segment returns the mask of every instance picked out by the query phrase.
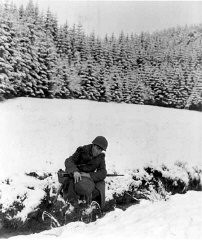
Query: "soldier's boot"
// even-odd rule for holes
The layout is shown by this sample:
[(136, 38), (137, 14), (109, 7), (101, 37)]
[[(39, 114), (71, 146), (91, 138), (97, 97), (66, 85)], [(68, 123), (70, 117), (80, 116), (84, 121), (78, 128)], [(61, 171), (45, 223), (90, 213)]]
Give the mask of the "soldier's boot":
[(92, 201), (92, 194), (89, 199), (88, 197), (87, 200), (85, 208), (82, 210), (81, 215), (81, 220), (86, 223), (89, 223), (95, 221), (99, 218), (101, 217), (102, 213), (100, 206), (96, 201)]
[(80, 212), (79, 205), (77, 200), (73, 200), (75, 201), (70, 201), (69, 203), (69, 207), (65, 213), (65, 222), (66, 224), (70, 222), (72, 222), (79, 221), (80, 219)]

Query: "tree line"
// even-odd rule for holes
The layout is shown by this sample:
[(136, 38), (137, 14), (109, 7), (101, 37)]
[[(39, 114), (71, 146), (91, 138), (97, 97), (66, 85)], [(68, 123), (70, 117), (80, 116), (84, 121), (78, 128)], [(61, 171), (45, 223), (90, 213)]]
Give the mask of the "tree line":
[(0, 4), (0, 93), (1, 99), (24, 96), (46, 98), (69, 98), (86, 99), (107, 102), (121, 102), (139, 104), (146, 104), (169, 107), (202, 110), (202, 91), (196, 91), (202, 80), (202, 25), (187, 26), (171, 28), (151, 33), (143, 32), (139, 34), (125, 34), (121, 32), (118, 37), (113, 34), (101, 38), (94, 33), (86, 34), (81, 24), (70, 26), (66, 23), (59, 26), (57, 17), (49, 10), (45, 13), (41, 13), (37, 5), (31, 1), (25, 6), (17, 7), (13, 4)]

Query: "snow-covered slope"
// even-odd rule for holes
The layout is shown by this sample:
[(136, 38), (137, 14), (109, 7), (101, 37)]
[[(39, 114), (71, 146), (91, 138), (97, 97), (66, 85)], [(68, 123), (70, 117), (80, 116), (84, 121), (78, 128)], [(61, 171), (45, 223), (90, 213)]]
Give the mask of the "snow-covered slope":
[(115, 240), (130, 239), (142, 240), (144, 239), (157, 240), (155, 239), (163, 240), (161, 239), (179, 240), (186, 239), (197, 240), (201, 239), (202, 233), (202, 206), (201, 204), (202, 192), (189, 192), (183, 196), (178, 194), (174, 196), (168, 201), (164, 201), (152, 203), (148, 201), (143, 201), (138, 205), (133, 206), (124, 211), (117, 209), (113, 212), (108, 213), (105, 217), (93, 223), (87, 225), (81, 222), (71, 223), (65, 226), (40, 233), (22, 237), (22, 236), (10, 238), (13, 239), (29, 239), (27, 240), (36, 239), (59, 239), (61, 240), (66, 239), (72, 239), (76, 240), (85, 239), (100, 239), (104, 240), (117, 239)]
[[(121, 178), (111, 180), (107, 178), (107, 200), (112, 199), (114, 193), (119, 194), (131, 189), (136, 190), (145, 181), (151, 182), (153, 175), (148, 173), (152, 168), (160, 172), (162, 177), (169, 180), (176, 187), (180, 182), (183, 191), (189, 188), (190, 178), (196, 180), (197, 184), (201, 184), (202, 154), (202, 130), (202, 115), (198, 112), (160, 108), (156, 107), (109, 103), (101, 103), (77, 100), (64, 100), (20, 98), (0, 103), (0, 131), (1, 135), (0, 142), (0, 204), (5, 212), (14, 202), (23, 203), (22, 210), (14, 216), (24, 221), (29, 213), (36, 208), (45, 195), (44, 189), (50, 185), (58, 186), (56, 175), (57, 170), (64, 167), (64, 159), (72, 154), (78, 146), (90, 143), (98, 135), (103, 135), (109, 140), (109, 147), (106, 153), (106, 159), (108, 172), (117, 171), (126, 175)], [(125, 211), (117, 210), (113, 213), (109, 213), (102, 219), (88, 226), (81, 223), (72, 223), (67, 226), (39, 235), (31, 235), (30, 238), (34, 237), (55, 236), (58, 232), (60, 237), (66, 238), (69, 234), (76, 239), (84, 234), (93, 238), (98, 236), (111, 237), (111, 232), (116, 232), (115, 238), (132, 235), (139, 237), (166, 237), (176, 239), (188, 236), (190, 240), (194, 230), (196, 238), (201, 233), (199, 227), (201, 223), (200, 219), (202, 215), (199, 203), (202, 194), (192, 192), (187, 195), (177, 195), (167, 202), (153, 204), (144, 202)], [(52, 172), (52, 176), (41, 179), (24, 174), (34, 172), (41, 176)], [(177, 218), (182, 225), (175, 225), (172, 220)], [(150, 186), (149, 191), (153, 192), (155, 198), (155, 186)], [(126, 222), (122, 232), (121, 231), (122, 222)], [(190, 205), (193, 201), (197, 202), (194, 206)], [(192, 227), (187, 229), (188, 222)], [(102, 229), (107, 235), (101, 234)], [(187, 215), (190, 211), (191, 217)], [(199, 215), (195, 214), (197, 210)]]
[(63, 167), (65, 158), (72, 154), (78, 146), (90, 143), (97, 135), (105, 135), (109, 142), (109, 147), (106, 155), (107, 167), (115, 165), (117, 169), (136, 167), (141, 166), (148, 162), (172, 164), (176, 161), (186, 161), (193, 164), (202, 165), (202, 114), (198, 112), (160, 108), (149, 106), (145, 106), (110, 103), (111, 104), (77, 100), (48, 100), (24, 98), (18, 98), (0, 104), (0, 130), (1, 134), (0, 143), (0, 156), (1, 162), (0, 177), (5, 173), (30, 169), (52, 170), (56, 170)]

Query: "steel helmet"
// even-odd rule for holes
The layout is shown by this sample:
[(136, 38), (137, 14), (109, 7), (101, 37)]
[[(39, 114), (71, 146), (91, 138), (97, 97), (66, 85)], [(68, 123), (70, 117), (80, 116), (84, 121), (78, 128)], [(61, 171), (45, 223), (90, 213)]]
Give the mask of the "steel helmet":
[(92, 143), (99, 146), (101, 148), (102, 148), (105, 152), (108, 146), (108, 142), (105, 137), (101, 136), (97, 136), (93, 141)]
[(95, 184), (91, 178), (87, 177), (82, 177), (82, 178), (79, 182), (75, 183), (74, 188), (75, 186), (75, 192), (79, 195), (86, 196), (90, 196), (92, 193), (95, 187)]

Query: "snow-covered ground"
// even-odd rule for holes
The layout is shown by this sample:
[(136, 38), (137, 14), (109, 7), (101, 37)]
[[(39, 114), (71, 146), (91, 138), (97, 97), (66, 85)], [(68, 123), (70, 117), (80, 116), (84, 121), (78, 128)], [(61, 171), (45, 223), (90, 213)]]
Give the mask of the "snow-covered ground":
[(21, 237), (23, 236), (12, 237), (12, 239), (58, 239), (72, 239), (77, 240), (84, 239), (109, 240), (114, 239), (118, 240), (129, 239), (134, 239), (138, 240), (149, 239), (153, 240), (160, 239), (180, 240), (184, 239), (199, 240), (202, 236), (202, 203), (201, 205), (202, 196), (202, 192), (189, 192), (183, 196), (178, 194), (171, 197), (170, 201), (164, 201), (152, 203), (149, 201), (143, 201), (138, 205), (133, 206), (124, 211), (117, 209), (113, 212), (108, 213), (105, 217), (87, 225), (81, 222), (71, 223), (63, 227), (57, 228), (37, 234)]
[[(106, 160), (108, 172), (115, 170), (121, 173), (127, 173), (127, 170), (140, 169), (146, 165), (151, 165), (157, 168), (163, 164), (171, 168), (169, 174), (178, 175), (183, 179), (182, 173), (173, 166), (177, 162), (186, 163), (187, 168), (202, 169), (202, 114), (198, 112), (145, 106), (109, 103), (101, 103), (79, 100), (64, 100), (20, 98), (0, 103), (0, 131), (1, 135), (0, 142), (0, 202), (6, 207), (18, 196), (25, 194), (29, 197), (26, 203), (26, 212), (34, 208), (37, 201), (42, 198), (44, 193), (41, 189), (47, 184), (51, 184), (55, 179), (47, 179), (39, 182), (35, 178), (23, 175), (32, 171), (39, 173), (56, 172), (60, 168), (64, 168), (64, 159), (73, 153), (78, 146), (88, 144), (98, 135), (104, 135), (109, 140), (109, 147), (106, 153)], [(125, 237), (131, 237), (135, 239), (199, 239), (202, 235), (202, 220), (201, 192), (189, 192), (184, 195), (174, 195), (167, 201), (156, 202), (142, 201), (140, 205), (133, 206), (124, 211), (117, 209), (113, 212), (108, 213), (105, 217), (93, 223), (86, 225), (82, 223), (71, 223), (66, 226), (37, 234), (26, 236), (27, 239), (38, 238), (54, 238), (58, 236), (65, 238), (78, 239), (84, 236), (89, 239), (98, 238), (106, 239), (111, 238), (123, 239)], [(127, 175), (115, 184), (119, 189), (129, 183)], [(109, 199), (112, 194), (111, 190), (106, 192)], [(27, 215), (22, 212), (18, 216), (22, 218)], [(5, 185), (5, 180), (13, 182)], [(31, 193), (35, 188), (35, 194)], [(119, 190), (113, 189), (113, 193)]]
[(202, 114), (198, 112), (160, 108), (149, 106), (145, 106), (110, 103), (111, 104), (77, 100), (48, 100), (25, 98), (18, 98), (0, 104), (0, 130), (1, 134), (0, 143), (0, 157), (2, 166), (0, 170), (0, 175), (10, 172), (17, 172), (29, 169), (56, 170), (63, 167), (65, 158), (72, 154), (79, 145), (84, 145), (89, 143), (98, 135), (103, 135), (109, 140), (109, 147), (106, 156), (107, 166), (115, 165), (117, 169), (134, 167), (138, 167), (150, 162), (171, 164), (176, 161), (181, 161), (190, 162), (193, 164), (202, 165)]

